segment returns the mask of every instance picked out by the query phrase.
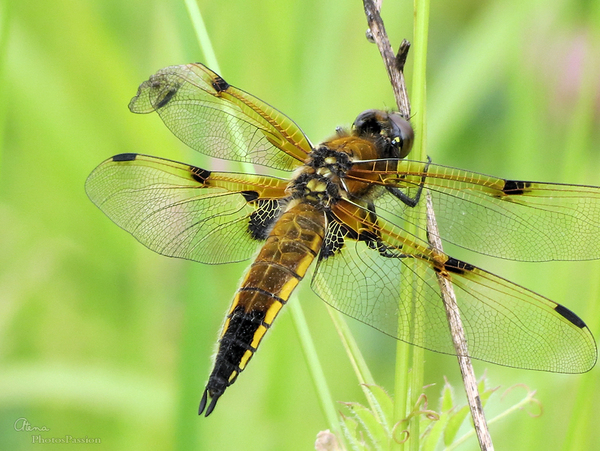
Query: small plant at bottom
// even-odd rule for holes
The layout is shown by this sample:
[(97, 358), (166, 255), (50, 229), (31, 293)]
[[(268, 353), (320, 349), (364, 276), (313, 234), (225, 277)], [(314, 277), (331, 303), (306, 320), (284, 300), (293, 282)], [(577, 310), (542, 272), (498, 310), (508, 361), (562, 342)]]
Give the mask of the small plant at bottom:
[[(407, 417), (399, 421), (393, 422), (393, 399), (382, 387), (375, 385), (366, 385), (369, 407), (356, 402), (343, 402), (344, 410), (341, 414), (341, 426), (350, 450), (386, 450), (393, 449), (395, 443), (405, 443), (409, 438), (408, 421), (416, 416), (420, 417), (420, 424), (419, 451), (433, 451), (442, 447), (446, 450), (452, 450), (476, 435), (471, 426), (463, 435), (459, 436), (460, 428), (466, 428), (465, 422), (469, 419), (469, 405), (457, 402), (453, 388), (446, 379), (438, 403), (438, 411), (430, 409), (427, 395), (422, 393)], [(524, 385), (518, 384), (507, 389), (500, 398), (494, 401), (494, 405), (501, 402), (508, 393), (519, 387), (525, 388), (526, 394), (489, 421), (490, 425), (528, 406), (535, 406), (539, 411), (535, 413), (528, 412), (532, 416), (540, 416), (542, 411), (540, 402), (535, 397), (535, 392)], [(315, 446), (316, 451), (346, 451), (341, 439), (328, 430), (319, 432)], [(490, 398), (500, 387), (491, 388), (487, 387), (487, 381), (484, 376), (479, 383), (479, 388), (482, 406), (486, 405)]]

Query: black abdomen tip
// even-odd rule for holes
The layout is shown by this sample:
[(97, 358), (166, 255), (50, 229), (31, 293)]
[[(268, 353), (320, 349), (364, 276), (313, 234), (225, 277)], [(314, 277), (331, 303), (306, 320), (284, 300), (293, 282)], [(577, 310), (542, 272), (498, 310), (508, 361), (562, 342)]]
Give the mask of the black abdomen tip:
[(204, 416), (207, 417), (211, 414), (215, 407), (220, 395), (211, 396), (211, 401), (207, 409), (206, 407), (207, 405), (209, 393), (208, 388), (205, 388), (204, 392), (199, 405), (198, 415), (202, 415), (205, 409), (206, 408), (206, 412)]

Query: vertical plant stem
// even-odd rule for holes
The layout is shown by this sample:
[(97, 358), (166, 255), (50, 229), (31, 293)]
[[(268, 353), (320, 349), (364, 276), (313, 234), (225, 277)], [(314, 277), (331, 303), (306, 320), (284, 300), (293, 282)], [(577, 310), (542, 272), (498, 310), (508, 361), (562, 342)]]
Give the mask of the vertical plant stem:
[(372, 411), (376, 417), (381, 422), (385, 421), (379, 414), (379, 409), (374, 400), (370, 390), (369, 385), (375, 385), (375, 381), (361, 352), (348, 326), (340, 312), (328, 306), (328, 312), (337, 331), (354, 371)]
[(338, 419), (336, 409), (324, 374), (323, 369), (317, 354), (315, 345), (309, 330), (306, 319), (296, 294), (294, 294), (288, 303), (291, 312), (294, 325), (301, 344), (302, 348), (321, 406), (324, 415), (331, 429), (341, 442), (343, 440), (343, 436)]
[[(476, 434), (482, 451), (494, 451), (493, 445), (485, 417), (474, 371), (469, 355), (466, 336), (463, 325), (452, 282), (448, 275), (444, 275), (438, 272), (437, 277), (454, 347), (458, 362)], [(431, 195), (427, 192), (427, 229), (432, 248), (443, 256), (442, 244), (437, 226)]]
[(413, 59), (413, 82), (411, 95), (412, 109), (414, 115), (411, 122), (415, 131), (415, 141), (411, 156), (414, 159), (423, 161), (427, 158), (426, 148), (427, 126), (426, 117), (426, 73), (429, 17), (429, 0), (414, 0), (414, 14), (415, 18), (414, 27), (414, 40), (411, 55)]
[[(419, 418), (409, 415), (422, 390), (423, 382), (423, 350), (398, 340), (396, 352), (394, 414), (395, 423), (409, 418), (407, 433), (410, 440), (392, 446), (399, 449), (404, 449), (406, 444), (413, 450), (419, 450)], [(416, 50), (414, 76), (414, 88), (417, 94), (413, 105), (416, 107), (418, 122), (416, 127), (417, 137), (412, 158), (422, 160), (426, 159), (425, 148), (425, 81), (429, 4), (426, 0), (415, 0), (414, 8), (415, 20), (415, 46)], [(404, 82), (403, 67), (399, 63), (398, 57), (390, 57), (393, 53), (380, 14), (380, 6), (370, 0), (363, 0), (372, 38), (377, 44), (385, 64), (394, 92), (400, 114), (409, 120), (412, 115)], [(401, 287), (400, 310), (412, 310), (413, 316), (418, 314), (417, 298), (423, 278), (418, 271), (409, 271), (410, 262), (404, 262), (407, 270), (402, 272), (402, 280), (396, 281)], [(407, 231), (425, 239), (426, 224), (407, 226)], [(412, 334), (423, 333), (413, 329), (423, 321), (417, 319), (412, 322)], [(403, 329), (407, 325), (399, 324), (399, 329)], [(418, 205), (414, 208), (423, 208), (423, 205)], [(397, 435), (396, 439), (406, 439)]]
[(184, 0), (189, 15), (201, 49), (204, 55), (206, 64), (220, 75), (221, 71), (218, 62), (202, 17), (201, 13), (195, 0)]
[[(413, 77), (412, 96), (413, 126), (415, 130), (415, 141), (413, 150), (410, 158), (424, 161), (427, 157), (426, 144), (427, 140), (426, 115), (426, 75), (429, 15), (429, 0), (415, 0), (414, 4), (413, 59)], [(409, 381), (410, 390), (407, 401), (407, 410), (411, 409), (415, 404), (422, 391), (424, 383), (424, 350), (420, 347), (411, 347), (411, 369)], [(410, 450), (419, 450), (419, 417), (409, 423), (410, 441)], [(413, 277), (417, 279), (413, 286), (414, 290), (413, 295), (418, 293), (423, 277), (414, 277), (420, 275), (418, 271)], [(422, 238), (426, 238), (425, 227), (421, 223), (413, 233)], [(423, 208), (422, 202), (414, 208)], [(423, 322), (415, 321), (415, 327)]]
[[(482, 449), (493, 451), (493, 446), (481, 404), (474, 372), (468, 353), (467, 344), (452, 284), (448, 279), (438, 274), (438, 280), (447, 314), (468, 400), (478, 439)], [(424, 160), (426, 156), (426, 66), (429, 8), (429, 0), (415, 0), (415, 28), (414, 35), (415, 41), (413, 91), (413, 107), (416, 114), (415, 128), (422, 132), (416, 134), (415, 150), (420, 160)], [(433, 247), (442, 251), (442, 245), (437, 227), (431, 196), (427, 193), (427, 211), (429, 239)], [(422, 372), (415, 371), (423, 360), (423, 350), (416, 347), (413, 351), (413, 373), (411, 387), (415, 390), (422, 382)], [(413, 424), (410, 430), (413, 436)], [(417, 393), (412, 393), (413, 398)]]

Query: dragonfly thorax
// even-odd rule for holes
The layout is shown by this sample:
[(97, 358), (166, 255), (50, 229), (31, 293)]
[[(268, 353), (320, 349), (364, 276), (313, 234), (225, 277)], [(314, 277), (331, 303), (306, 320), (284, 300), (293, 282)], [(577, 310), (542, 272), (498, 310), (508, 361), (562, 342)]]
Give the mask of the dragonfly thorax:
[(312, 203), (318, 203), (325, 207), (337, 202), (341, 199), (340, 188), (341, 181), (352, 166), (350, 155), (346, 152), (334, 150), (325, 145), (321, 145), (312, 151), (309, 156), (305, 165), (301, 167), (291, 182), (289, 188), (294, 199), (303, 199)]
[(352, 167), (352, 163), (350, 159), (350, 155), (346, 152), (337, 150), (334, 150), (326, 145), (319, 145), (309, 156), (306, 166), (312, 169), (318, 174), (331, 179), (335, 177), (340, 178), (344, 177), (348, 170)]
[(305, 172), (303, 172), (290, 183), (291, 199), (299, 199), (320, 205), (325, 208), (335, 203), (341, 199), (340, 190), (337, 184), (333, 181), (329, 175), (320, 174), (314, 169), (307, 167)]

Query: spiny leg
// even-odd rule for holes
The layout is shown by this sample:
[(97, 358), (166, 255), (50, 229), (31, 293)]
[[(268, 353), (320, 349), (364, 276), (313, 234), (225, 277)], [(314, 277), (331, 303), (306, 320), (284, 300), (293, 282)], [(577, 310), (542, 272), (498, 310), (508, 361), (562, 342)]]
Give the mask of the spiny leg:
[(424, 187), (424, 183), (427, 176), (428, 169), (431, 162), (431, 159), (428, 155), (427, 159), (427, 163), (425, 166), (417, 192), (414, 198), (409, 196), (405, 193), (399, 189), (395, 187), (387, 186), (386, 189), (405, 204), (410, 207), (415, 207), (419, 201)]

